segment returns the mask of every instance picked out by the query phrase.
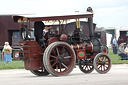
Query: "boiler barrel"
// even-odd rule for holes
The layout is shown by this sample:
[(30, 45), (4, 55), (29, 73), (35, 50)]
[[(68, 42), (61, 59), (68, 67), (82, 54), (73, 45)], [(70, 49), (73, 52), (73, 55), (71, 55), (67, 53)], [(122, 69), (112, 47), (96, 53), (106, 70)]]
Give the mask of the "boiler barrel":
[(88, 42), (88, 43), (74, 44), (71, 45), (71, 46), (75, 51), (81, 49), (86, 49), (86, 53), (90, 53), (93, 52), (93, 46), (92, 42)]

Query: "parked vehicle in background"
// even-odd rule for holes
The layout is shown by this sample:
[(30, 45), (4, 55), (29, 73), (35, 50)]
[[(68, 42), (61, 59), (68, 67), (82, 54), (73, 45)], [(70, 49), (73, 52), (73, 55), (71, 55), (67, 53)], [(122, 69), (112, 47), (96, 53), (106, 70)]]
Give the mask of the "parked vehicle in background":
[(109, 28), (104, 28), (104, 31), (105, 29), (107, 33), (112, 34), (112, 37), (116, 36), (118, 40), (118, 45), (122, 43), (127, 43), (128, 41), (128, 28), (123, 27), (125, 28), (122, 27), (118, 28), (111, 27)]
[(12, 56), (14, 59), (18, 59), (16, 58), (19, 57), (19, 51), (21, 51), (21, 47), (19, 45), (19, 41), (21, 41), (21, 39), (19, 29), (21, 27), (19, 23), (14, 23), (13, 19), (12, 18), (13, 15), (0, 15), (0, 33), (1, 31), (0, 36), (0, 49), (1, 53), (4, 45), (4, 42), (7, 42), (5, 41), (9, 42), (10, 46), (11, 44), (12, 50)]
[(124, 46), (125, 48), (128, 43), (128, 30), (123, 30), (125, 31), (120, 31), (120, 35), (118, 39), (118, 44), (124, 43)]

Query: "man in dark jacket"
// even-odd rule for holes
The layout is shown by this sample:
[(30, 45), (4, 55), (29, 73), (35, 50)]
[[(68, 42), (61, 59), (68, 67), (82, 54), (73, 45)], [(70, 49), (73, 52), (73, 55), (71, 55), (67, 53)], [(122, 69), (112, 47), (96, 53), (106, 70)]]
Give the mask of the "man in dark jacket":
[(113, 53), (116, 54), (117, 54), (118, 42), (117, 44), (116, 36), (114, 36), (113, 41)]

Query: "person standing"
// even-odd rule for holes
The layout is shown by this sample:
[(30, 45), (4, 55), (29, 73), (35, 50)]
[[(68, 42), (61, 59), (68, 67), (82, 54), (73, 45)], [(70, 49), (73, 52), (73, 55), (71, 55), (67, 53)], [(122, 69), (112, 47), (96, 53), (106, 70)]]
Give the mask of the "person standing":
[(8, 62), (12, 62), (12, 56), (11, 58), (12, 49), (10, 45), (9, 46), (9, 42), (5, 42), (4, 48), (3, 49), (4, 55), (4, 59), (3, 59), (5, 63), (6, 61), (6, 64), (4, 65), (8, 65)]
[(117, 54), (118, 42), (117, 44), (116, 36), (114, 36), (113, 41), (113, 53), (116, 54)]

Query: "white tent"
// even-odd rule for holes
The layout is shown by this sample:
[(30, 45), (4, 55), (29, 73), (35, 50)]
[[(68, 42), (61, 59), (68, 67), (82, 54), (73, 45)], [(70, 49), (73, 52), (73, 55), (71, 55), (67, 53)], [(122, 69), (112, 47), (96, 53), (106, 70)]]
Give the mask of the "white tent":
[(108, 48), (111, 48), (111, 42), (112, 34), (106, 33), (107, 45)]

